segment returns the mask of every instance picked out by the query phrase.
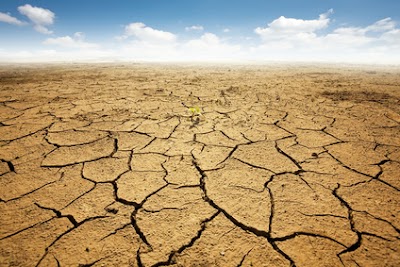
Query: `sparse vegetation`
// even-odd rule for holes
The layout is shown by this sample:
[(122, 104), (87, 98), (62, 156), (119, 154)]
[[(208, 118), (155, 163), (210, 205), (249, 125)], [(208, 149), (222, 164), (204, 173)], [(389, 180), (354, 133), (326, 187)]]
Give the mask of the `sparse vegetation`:
[(188, 111), (191, 113), (192, 117), (201, 115), (201, 109), (199, 107), (195, 106), (194, 107), (190, 107), (189, 106)]
[(197, 106), (192, 106), (194, 107), (189, 107), (188, 109), (189, 113), (190, 111), (192, 124), (190, 128), (192, 128), (199, 124), (200, 122), (200, 116), (202, 116), (201, 109)]

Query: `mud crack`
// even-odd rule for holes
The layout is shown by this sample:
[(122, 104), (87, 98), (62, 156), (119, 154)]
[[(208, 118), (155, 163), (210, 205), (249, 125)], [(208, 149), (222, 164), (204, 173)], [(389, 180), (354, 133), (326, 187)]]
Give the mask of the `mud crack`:
[(235, 219), (234, 217), (225, 210), (218, 206), (213, 200), (208, 197), (206, 187), (206, 181), (207, 177), (205, 171), (203, 171), (194, 158), (192, 162), (195, 167), (201, 176), (200, 181), (200, 187), (203, 193), (203, 200), (207, 202), (211, 206), (220, 212), (224, 214), (226, 218), (227, 218), (234, 224), (245, 231), (253, 233), (254, 235), (266, 238), (269, 243), (270, 243), (274, 250), (284, 257), (285, 259), (289, 261), (291, 267), (295, 267), (296, 266), (293, 260), (277, 246), (274, 239), (272, 239), (269, 232), (266, 232), (244, 224)]

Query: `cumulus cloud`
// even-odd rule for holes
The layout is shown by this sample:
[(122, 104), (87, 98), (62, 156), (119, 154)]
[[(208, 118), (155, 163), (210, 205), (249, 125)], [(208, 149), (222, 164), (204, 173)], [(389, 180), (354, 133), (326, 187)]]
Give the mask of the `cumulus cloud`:
[(330, 20), (329, 15), (333, 13), (332, 9), (326, 13), (319, 15), (318, 19), (311, 20), (307, 20), (291, 18), (287, 18), (282, 16), (268, 24), (268, 27), (264, 28), (259, 27), (255, 29), (255, 33), (259, 35), (263, 38), (266, 39), (273, 37), (275, 35), (279, 36), (283, 34), (307, 34), (313, 33), (318, 30), (326, 28), (329, 24)]
[[(374, 23), (366, 27), (341, 27), (334, 30), (333, 32), (321, 37), (322, 41), (329, 43), (334, 43), (339, 46), (347, 45), (353, 47), (357, 47), (370, 44), (374, 42), (379, 41), (379, 39), (383, 40), (388, 37), (397, 30), (395, 29), (396, 23), (390, 18), (385, 18)], [(379, 37), (379, 34), (382, 34), (383, 39)], [(375, 35), (378, 34), (378, 37)]]
[(1, 12), (0, 13), (0, 21), (3, 22), (10, 24), (16, 25), (19, 26), (25, 25), (26, 23), (17, 19), (18, 18), (13, 17), (9, 14)]
[(144, 23), (140, 22), (136, 22), (125, 26), (125, 30), (124, 35), (119, 37), (120, 40), (126, 39), (130, 37), (132, 37), (136, 38), (136, 40), (147, 43), (152, 43), (169, 42), (167, 43), (175, 42), (177, 38), (175, 34), (168, 32), (160, 30), (154, 29), (145, 25)]
[[(235, 36), (228, 38), (224, 38), (226, 30), (221, 29), (221, 36), (208, 32), (203, 32), (200, 37), (189, 39), (191, 34), (179, 38), (176, 34), (148, 26), (141, 22), (137, 22), (126, 25), (118, 38), (120, 42), (103, 46), (87, 42), (83, 33), (78, 32), (73, 35), (47, 39), (42, 43), (55, 50), (43, 50), (34, 52), (30, 54), (25, 51), (0, 51), (0, 60), (28, 59), (43, 61), (46, 57), (50, 60), (71, 60), (76, 61), (89, 60), (168, 61), (267, 61), (275, 60), (296, 61), (343, 62), (352, 63), (391, 63), (400, 64), (400, 29), (392, 18), (385, 18), (362, 27), (356, 25), (333, 27), (332, 23), (333, 11), (329, 11), (313, 19), (289, 18), (282, 16), (268, 22), (265, 26), (255, 28), (253, 36)], [(35, 26), (42, 26), (46, 28), (50, 24), (36, 19), (37, 23), (32, 21)]]
[(44, 41), (43, 44), (48, 45), (53, 45), (62, 47), (67, 48), (75, 48), (84, 49), (97, 48), (100, 46), (94, 43), (90, 43), (85, 41), (85, 37), (83, 33), (81, 32), (77, 32), (72, 36), (74, 37), (68, 36), (66, 36), (54, 38), (49, 38)]
[(368, 44), (375, 39), (366, 35), (366, 30), (362, 28), (350, 27), (345, 28), (340, 28), (336, 29), (331, 33), (330, 33), (325, 36), (321, 36), (315, 39), (317, 41), (326, 47), (329, 46), (338, 48), (355, 47), (359, 47)]
[(390, 18), (385, 18), (365, 27), (359, 27), (349, 26), (336, 28), (327, 33), (322, 33), (318, 30), (326, 29), (330, 23), (330, 15), (334, 12), (330, 10), (326, 13), (320, 15), (318, 19), (310, 20), (280, 17), (270, 23), (264, 28), (258, 27), (254, 31), (260, 38), (261, 44), (257, 46), (253, 46), (250, 50), (254, 57), (257, 56), (272, 59), (315, 61), (332, 61), (379, 62), (383, 61), (392, 62), (400, 59), (400, 54), (398, 51), (400, 40), (400, 30), (396, 27), (396, 23)]
[(199, 47), (207, 47), (211, 45), (216, 45), (220, 44), (220, 40), (218, 36), (212, 33), (205, 33), (199, 38), (201, 39), (190, 40), (187, 44), (188, 46)]
[(185, 26), (185, 30), (188, 31), (203, 31), (204, 29), (204, 27), (200, 25), (192, 25), (194, 26), (186, 27)]
[(125, 39), (125, 42), (119, 43), (123, 46), (119, 49), (119, 57), (124, 60), (162, 61), (204, 61), (227, 60), (237, 59), (233, 55), (237, 56), (240, 52), (241, 47), (238, 45), (230, 44), (213, 33), (204, 33), (201, 37), (188, 40), (178, 40), (176, 36), (165, 41), (157, 41), (156, 43), (152, 37), (151, 40), (155, 42), (149, 42), (147, 37), (138, 39), (136, 35), (137, 40), (131, 41)]
[(24, 15), (29, 18), (29, 20), (33, 23), (34, 27), (35, 30), (41, 33), (45, 34), (49, 34), (54, 33), (47, 28), (47, 27), (53, 24), (54, 22), (55, 14), (51, 11), (50, 10), (39, 7), (35, 7), (28, 4), (21, 6), (18, 7), (18, 11), (23, 15)]
[(292, 49), (301, 45), (308, 47), (313, 46), (317, 41), (317, 32), (328, 27), (330, 20), (329, 16), (333, 13), (332, 9), (325, 13), (320, 15), (318, 19), (307, 20), (292, 18), (287, 18), (282, 16), (268, 24), (266, 28), (258, 27), (253, 31), (263, 40), (263, 47), (268, 47), (272, 49), (284, 50), (287, 49)]
[(333, 44), (338, 48), (357, 48), (371, 46), (384, 45), (390, 43), (396, 39), (396, 31), (399, 31), (396, 28), (396, 23), (390, 18), (385, 18), (374, 23), (366, 27), (343, 27), (335, 29), (332, 33), (330, 33), (325, 36), (321, 36), (320, 38), (324, 43)]
[(120, 41), (121, 46), (118, 50), (118, 57), (124, 60), (148, 60), (155, 57), (158, 61), (164, 61), (173, 58), (177, 55), (177, 50), (176, 46), (179, 45), (176, 34), (146, 26), (143, 22), (134, 22), (125, 26), (123, 35), (115, 37)]
[(183, 44), (180, 49), (183, 57), (189, 60), (206, 60), (204, 61), (213, 60), (237, 60), (241, 53), (241, 45), (230, 44), (223, 40), (213, 33), (205, 33), (199, 38), (190, 40)]

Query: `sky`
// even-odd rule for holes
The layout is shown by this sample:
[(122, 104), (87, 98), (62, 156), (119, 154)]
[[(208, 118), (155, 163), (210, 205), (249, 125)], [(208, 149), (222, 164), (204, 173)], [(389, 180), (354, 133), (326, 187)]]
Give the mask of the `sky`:
[(66, 61), (105, 62), (109, 61), (194, 62), (200, 61), (223, 62), (328, 62), (337, 63), (400, 64), (400, 0), (394, 0), (195, 0), (7, 0), (0, 0), (0, 62), (62, 62)]

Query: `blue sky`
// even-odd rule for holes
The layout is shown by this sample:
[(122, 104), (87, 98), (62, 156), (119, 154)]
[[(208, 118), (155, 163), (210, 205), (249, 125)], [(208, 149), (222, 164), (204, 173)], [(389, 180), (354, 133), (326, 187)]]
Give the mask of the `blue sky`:
[(362, 63), (400, 63), (400, 0), (283, 0), (279, 1), (257, 0), (195, 0), (118, 0), (83, 0), (79, 1), (45, 0), (1, 0), (0, 5), (0, 62), (11, 61), (109, 61), (117, 60), (160, 61), (316, 61)]

